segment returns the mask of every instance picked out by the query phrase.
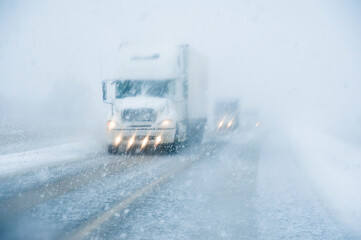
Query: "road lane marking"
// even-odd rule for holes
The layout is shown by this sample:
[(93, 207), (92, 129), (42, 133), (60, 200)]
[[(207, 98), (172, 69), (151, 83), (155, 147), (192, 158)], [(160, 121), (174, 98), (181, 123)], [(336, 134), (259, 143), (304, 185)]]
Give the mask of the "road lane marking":
[(58, 168), (62, 168), (67, 167), (80, 162), (84, 162), (91, 161), (95, 159), (100, 156), (99, 153), (93, 153), (89, 154), (84, 155), (86, 156), (73, 157), (70, 159), (68, 159), (64, 162), (59, 161), (55, 162), (51, 162), (44, 164), (31, 167), (24, 169), (18, 171), (13, 173), (3, 174), (0, 175), (0, 181), (3, 181), (9, 179), (13, 179), (28, 175), (37, 171), (41, 170), (45, 168), (49, 170), (52, 170)]
[(86, 238), (89, 234), (109, 220), (113, 216), (123, 210), (136, 200), (144, 196), (152, 191), (155, 187), (160, 185), (164, 183), (172, 177), (178, 174), (198, 160), (202, 158), (202, 157), (206, 151), (201, 151), (201, 153), (192, 159), (183, 164), (179, 167), (163, 175), (157, 179), (153, 181), (144, 187), (132, 194), (127, 198), (114, 206), (107, 211), (97, 217), (91, 222), (88, 224), (84, 225), (79, 229), (73, 232), (70, 236), (68, 235), (64, 236), (64, 239), (82, 239)]
[[(3, 215), (9, 216), (23, 212), (33, 207), (51, 200), (57, 197), (77, 189), (90, 183), (91, 181), (99, 179), (105, 175), (107, 176), (112, 175), (131, 167), (141, 164), (144, 160), (144, 159), (140, 157), (135, 160), (128, 158), (122, 164), (116, 161), (106, 166), (106, 168), (102, 165), (95, 168), (90, 171), (83, 171), (77, 174), (71, 175), (54, 182), (50, 184), (46, 184), (32, 190), (19, 194), (4, 201), (0, 201), (0, 206), (2, 209), (0, 212)], [(155, 158), (149, 159), (151, 160)]]

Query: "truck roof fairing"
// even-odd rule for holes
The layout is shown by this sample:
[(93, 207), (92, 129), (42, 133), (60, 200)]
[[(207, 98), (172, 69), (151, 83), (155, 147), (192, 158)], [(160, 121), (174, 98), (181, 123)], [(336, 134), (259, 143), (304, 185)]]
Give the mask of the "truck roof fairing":
[(105, 79), (102, 81), (113, 81), (111, 82), (120, 81), (163, 81), (176, 80), (176, 78), (159, 78), (155, 79), (151, 78), (124, 78), (118, 79), (120, 78), (115, 78), (113, 79)]
[(124, 46), (119, 50), (117, 62), (118, 67), (114, 73), (114, 79), (141, 80), (166, 80), (179, 78), (183, 77), (182, 60), (179, 58), (182, 46), (163, 46), (150, 48), (139, 46)]

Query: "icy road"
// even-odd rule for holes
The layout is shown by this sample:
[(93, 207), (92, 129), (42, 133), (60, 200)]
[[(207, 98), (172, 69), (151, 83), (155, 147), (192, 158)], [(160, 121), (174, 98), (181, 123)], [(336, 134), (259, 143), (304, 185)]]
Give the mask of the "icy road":
[(241, 132), (228, 137), (207, 138), (201, 146), (184, 149), (175, 155), (150, 154), (122, 155), (109, 155), (101, 148), (80, 140), (73, 141), (68, 139), (61, 143), (48, 141), (38, 144), (41, 148), (30, 147), (22, 152), (4, 143), (0, 154), (0, 239), (7, 239), (259, 239), (358, 239), (347, 231), (324, 202), (305, 173), (299, 165), (291, 148), (280, 144), (269, 142), (266, 134), (258, 132)]

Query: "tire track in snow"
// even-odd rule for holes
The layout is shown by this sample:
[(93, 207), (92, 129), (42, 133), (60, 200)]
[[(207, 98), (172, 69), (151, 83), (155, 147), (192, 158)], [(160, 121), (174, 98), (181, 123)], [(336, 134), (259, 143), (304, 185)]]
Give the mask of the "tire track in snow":
[(140, 156), (133, 156), (120, 160), (123, 162), (116, 161), (105, 166), (102, 164), (91, 171), (85, 170), (74, 175), (68, 175), (58, 180), (51, 183), (44, 184), (34, 189), (19, 194), (15, 196), (0, 202), (0, 215), (7, 218), (10, 216), (14, 216), (26, 211), (37, 205), (47, 202), (57, 197), (75, 190), (101, 178), (118, 173), (128, 168), (141, 164), (146, 161), (150, 161), (155, 159), (155, 157), (151, 158), (151, 159)]
[(136, 201), (141, 198), (152, 192), (155, 188), (160, 186), (171, 180), (175, 176), (191, 166), (196, 162), (205, 158), (210, 150), (215, 149), (213, 144), (205, 147), (195, 156), (191, 159), (183, 163), (179, 166), (168, 171), (162, 175), (146, 185), (116, 204), (108, 210), (98, 215), (91, 219), (83, 225), (76, 229), (69, 235), (64, 236), (64, 239), (84, 239), (96, 229), (105, 223), (113, 216), (128, 207)]

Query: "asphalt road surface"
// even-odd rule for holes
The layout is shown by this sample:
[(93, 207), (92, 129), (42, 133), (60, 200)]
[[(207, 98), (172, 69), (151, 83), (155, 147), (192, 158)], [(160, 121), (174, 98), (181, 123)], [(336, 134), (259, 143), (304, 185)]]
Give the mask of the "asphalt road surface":
[[(201, 146), (191, 146), (174, 155), (158, 154), (110, 155), (103, 150), (85, 152), (70, 160), (50, 165), (42, 165), (0, 176), (0, 239), (7, 239), (353, 239), (323, 203), (304, 173), (300, 171), (291, 149), (268, 143), (266, 133), (243, 132), (227, 136), (217, 136), (207, 137)], [(1, 158), (6, 159), (8, 152), (3, 152)]]

